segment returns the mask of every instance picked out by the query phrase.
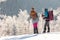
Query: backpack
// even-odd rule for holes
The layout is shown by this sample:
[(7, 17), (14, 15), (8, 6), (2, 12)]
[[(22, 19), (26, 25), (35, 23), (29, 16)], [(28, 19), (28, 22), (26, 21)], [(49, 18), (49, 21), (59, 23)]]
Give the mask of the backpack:
[(50, 21), (55, 19), (54, 18), (53, 11), (47, 11), (43, 14), (45, 14), (44, 16), (44, 20), (45, 19)]
[(49, 11), (48, 13), (49, 15), (48, 16), (49, 20), (54, 20), (54, 18), (53, 11)]

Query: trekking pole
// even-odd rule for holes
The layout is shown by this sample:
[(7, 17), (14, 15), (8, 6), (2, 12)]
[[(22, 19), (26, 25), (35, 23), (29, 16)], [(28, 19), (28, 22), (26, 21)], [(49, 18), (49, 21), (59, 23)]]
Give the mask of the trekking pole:
[(30, 18), (28, 18), (28, 24), (29, 22), (28, 27), (28, 33), (29, 35), (29, 30), (30, 22)]

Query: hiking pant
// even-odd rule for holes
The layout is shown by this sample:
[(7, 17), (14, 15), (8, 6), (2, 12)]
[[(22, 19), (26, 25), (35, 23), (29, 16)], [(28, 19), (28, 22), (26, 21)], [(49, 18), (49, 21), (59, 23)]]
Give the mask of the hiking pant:
[(34, 34), (38, 34), (38, 28), (36, 28), (38, 27), (34, 28)]
[(45, 21), (44, 29), (43, 33), (45, 33), (46, 31), (46, 27), (48, 27), (48, 31), (47, 32), (50, 32), (49, 21)]

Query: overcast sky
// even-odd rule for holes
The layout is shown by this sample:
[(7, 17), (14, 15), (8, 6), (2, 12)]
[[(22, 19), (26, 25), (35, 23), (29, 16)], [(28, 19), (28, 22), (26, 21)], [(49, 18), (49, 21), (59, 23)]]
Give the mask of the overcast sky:
[(3, 14), (12, 15), (17, 15), (17, 14), (19, 10), (20, 9), (24, 10), (24, 9), (28, 10), (28, 13), (31, 9), (31, 7), (34, 7), (35, 8), (37, 12), (41, 12), (42, 10), (42, 8), (52, 8), (56, 9), (56, 8), (60, 7), (60, 0), (8, 0), (4, 2), (1, 2), (0, 5), (1, 10), (0, 10)]

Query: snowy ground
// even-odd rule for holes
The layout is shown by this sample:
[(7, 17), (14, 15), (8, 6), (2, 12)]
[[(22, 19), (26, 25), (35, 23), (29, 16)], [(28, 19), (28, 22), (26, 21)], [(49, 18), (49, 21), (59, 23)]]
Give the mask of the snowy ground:
[(23, 35), (15, 36), (4, 37), (0, 38), (0, 40), (60, 40), (60, 33), (56, 32), (57, 33), (50, 33), (38, 34), (27, 34)]

